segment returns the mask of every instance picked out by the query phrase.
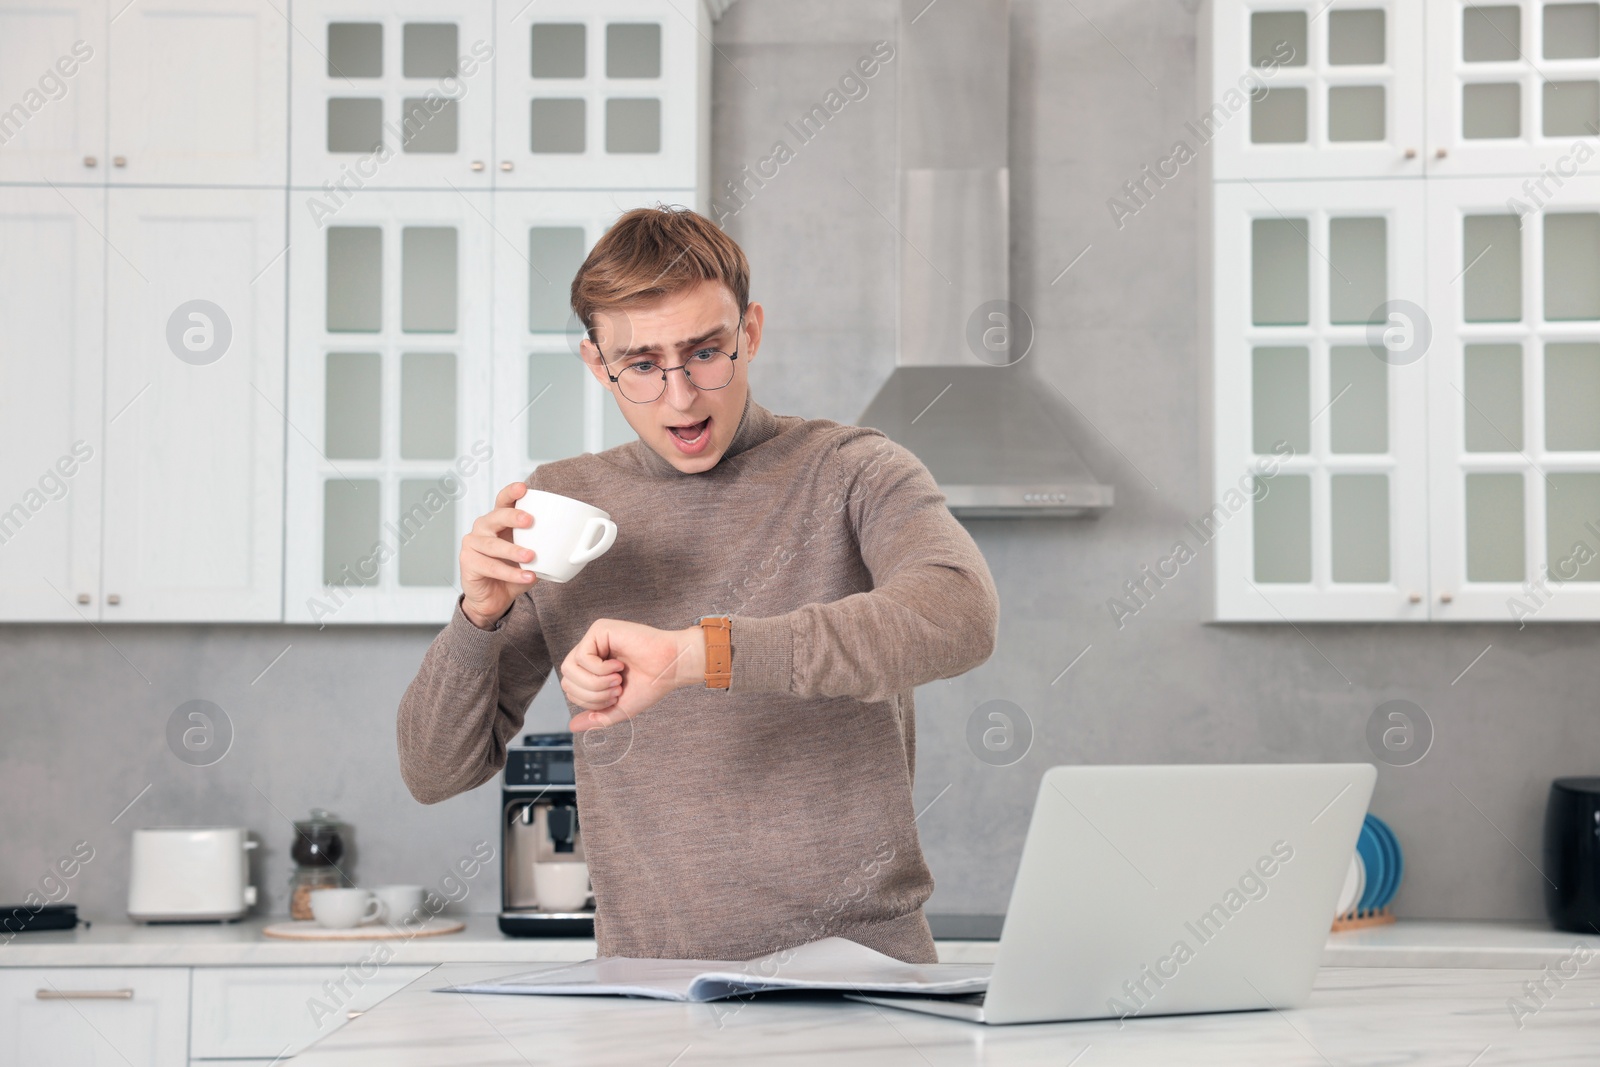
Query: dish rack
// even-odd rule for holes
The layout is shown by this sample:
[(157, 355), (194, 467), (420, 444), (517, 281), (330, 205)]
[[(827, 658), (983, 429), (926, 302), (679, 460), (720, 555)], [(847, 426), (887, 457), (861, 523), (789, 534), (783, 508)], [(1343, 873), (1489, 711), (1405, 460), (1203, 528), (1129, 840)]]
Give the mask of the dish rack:
[(1340, 932), (1384, 925), (1396, 922), (1396, 917), (1391, 907), (1386, 905), (1384, 907), (1365, 910), (1357, 908), (1335, 918), (1332, 925), (1332, 932)]
[(1392, 924), (1397, 918), (1391, 906), (1404, 871), (1404, 860), (1398, 839), (1390, 827), (1380, 818), (1369, 813), (1365, 817), (1344, 889), (1340, 895), (1339, 906), (1344, 909), (1336, 914), (1332, 923), (1333, 933)]

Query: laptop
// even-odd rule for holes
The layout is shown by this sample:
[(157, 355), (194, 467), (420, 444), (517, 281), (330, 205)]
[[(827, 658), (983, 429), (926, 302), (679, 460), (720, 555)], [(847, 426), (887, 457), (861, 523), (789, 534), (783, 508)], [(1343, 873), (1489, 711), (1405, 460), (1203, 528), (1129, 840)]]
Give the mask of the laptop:
[(1282, 765), (1066, 766), (1049, 768), (1042, 778), (986, 993), (960, 997), (845, 993), (852, 1000), (988, 1024), (1083, 1020), (1296, 1007), (1310, 992), (1374, 786), (1377, 770), (1367, 763)]

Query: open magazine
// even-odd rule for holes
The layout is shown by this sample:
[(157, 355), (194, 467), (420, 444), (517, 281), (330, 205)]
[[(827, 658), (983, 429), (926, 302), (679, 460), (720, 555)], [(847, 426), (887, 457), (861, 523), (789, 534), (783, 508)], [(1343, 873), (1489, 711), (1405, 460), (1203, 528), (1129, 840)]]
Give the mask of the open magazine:
[(746, 961), (720, 961), (607, 957), (518, 974), (490, 981), (440, 988), (438, 992), (544, 995), (618, 995), (680, 1001), (703, 1002), (769, 991), (792, 990), (969, 995), (987, 990), (990, 964), (909, 964), (841, 937), (830, 937)]

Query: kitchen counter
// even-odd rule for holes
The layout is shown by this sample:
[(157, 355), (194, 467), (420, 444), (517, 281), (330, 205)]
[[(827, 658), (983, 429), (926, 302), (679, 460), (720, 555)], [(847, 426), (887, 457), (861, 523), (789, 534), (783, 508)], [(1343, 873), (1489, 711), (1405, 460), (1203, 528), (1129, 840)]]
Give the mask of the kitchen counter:
[[(262, 927), (285, 919), (278, 916), (224, 924), (146, 925), (96, 922), (88, 929), (21, 934), (0, 945), (0, 967), (340, 965), (368, 958), (375, 941), (292, 941), (263, 937)], [(1383, 967), (1528, 968), (1563, 959), (1580, 943), (1600, 952), (1600, 936), (1560, 933), (1540, 924), (1402, 921), (1391, 925), (1331, 935), (1322, 959), (1323, 966)], [(389, 941), (397, 964), (566, 962), (594, 958), (595, 941), (581, 938), (511, 938), (500, 932), (493, 914), (461, 915), (468, 928), (457, 934)], [(942, 962), (993, 962), (998, 947), (994, 940), (960, 940), (936, 937), (936, 947)], [(957, 931), (962, 924), (945, 920), (935, 927)]]
[(430, 1067), (470, 1063), (477, 1067), (524, 1067), (535, 1062), (573, 1066), (793, 1062), (881, 1067), (956, 1064), (1075, 1064), (1084, 1056), (1084, 1067), (1150, 1063), (1316, 1065), (1438, 1064), (1442, 1067), (1489, 1067), (1501, 1063), (1592, 1063), (1600, 1013), (1600, 967), (1591, 963), (1554, 990), (1543, 1009), (1518, 1021), (1506, 1005), (1542, 972), (1517, 968), (1322, 968), (1308, 1003), (1299, 1009), (1110, 1021), (988, 1027), (824, 997), (695, 1004), (624, 998), (445, 994), (435, 988), (508, 974), (501, 966), (443, 964), (294, 1058), (295, 1067)]

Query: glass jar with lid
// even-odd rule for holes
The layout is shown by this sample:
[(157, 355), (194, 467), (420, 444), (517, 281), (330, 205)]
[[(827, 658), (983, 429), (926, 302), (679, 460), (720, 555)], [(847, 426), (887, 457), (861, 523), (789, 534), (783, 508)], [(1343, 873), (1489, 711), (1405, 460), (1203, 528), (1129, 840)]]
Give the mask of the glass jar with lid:
[(313, 918), (309, 896), (316, 889), (345, 887), (346, 880), (338, 864), (344, 855), (349, 827), (325, 809), (313, 808), (309, 819), (294, 822), (295, 836), (291, 849), (291, 856), (297, 863), (291, 876), (290, 915), (293, 920), (309, 920)]

